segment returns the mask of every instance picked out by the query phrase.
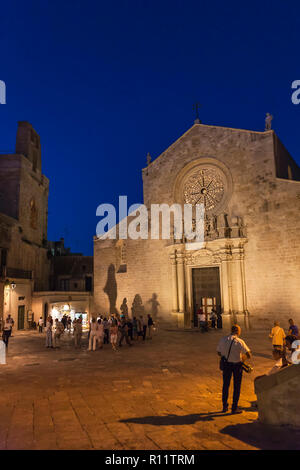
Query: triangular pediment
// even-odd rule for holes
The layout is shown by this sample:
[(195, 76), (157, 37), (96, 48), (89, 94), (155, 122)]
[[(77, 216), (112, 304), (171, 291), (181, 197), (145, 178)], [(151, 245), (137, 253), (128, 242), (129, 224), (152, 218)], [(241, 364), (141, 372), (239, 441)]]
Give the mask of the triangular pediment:
[(212, 137), (214, 133), (217, 139), (220, 134), (236, 134), (236, 138), (238, 139), (238, 133), (244, 133), (255, 136), (256, 135), (260, 136), (273, 134), (275, 131), (255, 131), (236, 128), (225, 127), (221, 126), (215, 126), (196, 123), (191, 127), (183, 134), (177, 139), (154, 160), (150, 164), (142, 170), (145, 171), (152, 166), (154, 166), (162, 159), (166, 158), (168, 154), (172, 152), (177, 146), (193, 137), (195, 138), (203, 136), (207, 136), (208, 132)]

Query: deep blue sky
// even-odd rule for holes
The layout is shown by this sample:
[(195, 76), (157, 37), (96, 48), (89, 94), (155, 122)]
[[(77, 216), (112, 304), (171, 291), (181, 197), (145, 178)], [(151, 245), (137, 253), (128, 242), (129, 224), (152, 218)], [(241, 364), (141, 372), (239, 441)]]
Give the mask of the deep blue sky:
[(0, 105), (0, 153), (14, 152), (17, 121), (24, 120), (31, 122), (41, 136), (43, 172), (50, 180), (48, 239), (58, 239), (63, 235), (72, 250), (92, 254), (92, 242), (97, 220), (95, 215), (96, 207), (103, 202), (115, 203), (118, 195), (128, 194), (129, 203), (142, 202), (142, 187), (141, 168), (145, 166), (147, 151), (155, 158), (194, 123), (192, 104), (196, 101), (202, 102), (201, 117), (203, 123), (263, 131), (265, 112), (274, 114), (273, 126), (281, 139), (296, 160), (300, 163), (299, 135), (300, 107), (291, 103), (291, 81), (299, 79), (300, 17), (297, 2), (269, 1), (197, 1), (156, 0), (148, 1), (58, 0), (20, 1), (1, 2), (0, 33), (1, 50), (0, 77), (7, 85), (7, 105)]

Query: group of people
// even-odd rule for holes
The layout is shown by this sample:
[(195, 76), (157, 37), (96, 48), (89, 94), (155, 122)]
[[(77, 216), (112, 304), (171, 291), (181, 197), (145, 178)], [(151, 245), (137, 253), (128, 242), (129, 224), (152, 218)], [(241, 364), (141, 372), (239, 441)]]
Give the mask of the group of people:
[(122, 347), (124, 340), (129, 347), (131, 347), (134, 341), (145, 341), (147, 338), (152, 339), (152, 334), (154, 323), (150, 314), (147, 315), (147, 320), (141, 315), (138, 317), (134, 316), (132, 319), (123, 314), (119, 316), (115, 315), (108, 318), (101, 316), (97, 319), (93, 316), (89, 330), (89, 350), (95, 351), (98, 346), (101, 350), (104, 344), (111, 343), (113, 350), (117, 350), (118, 347)]
[(217, 309), (212, 308), (210, 314), (205, 314), (202, 308), (197, 308), (199, 306), (196, 306), (196, 315), (197, 313), (198, 327), (201, 329), (202, 333), (207, 332), (208, 332), (210, 328), (213, 329), (222, 329), (223, 325), (222, 324), (222, 316), (221, 312), (216, 310)]
[(292, 318), (290, 318), (289, 323), (286, 334), (284, 330), (280, 325), (278, 321), (274, 321), (274, 326), (271, 331), (269, 337), (272, 341), (272, 352), (274, 360), (276, 361), (274, 366), (269, 373), (273, 373), (277, 372), (280, 368), (284, 367), (292, 363), (292, 355), (296, 349), (292, 347), (294, 342), (300, 339), (299, 333), (299, 329)]
[[(233, 414), (242, 412), (238, 407), (241, 388), (243, 370), (249, 371), (251, 369), (246, 361), (251, 358), (251, 353), (250, 349), (245, 342), (240, 337), (241, 333), (241, 329), (239, 325), (233, 325), (231, 329), (231, 334), (221, 338), (217, 348), (217, 352), (220, 357), (220, 368), (223, 374), (223, 382), (222, 393), (223, 411), (225, 414), (228, 410), (228, 396), (231, 379), (233, 376), (233, 398), (231, 411)], [(267, 371), (264, 375), (270, 375), (276, 373), (282, 368), (291, 365), (293, 362), (292, 357), (294, 352), (300, 350), (297, 345), (295, 349), (295, 341), (300, 339), (299, 330), (293, 319), (289, 319), (289, 325), (287, 335), (276, 320), (269, 336), (272, 340), (272, 344), (273, 348), (272, 352), (275, 363), (271, 369)], [(264, 376), (259, 376), (254, 379), (258, 380)]]
[[(60, 348), (60, 339), (66, 328), (71, 334), (71, 329), (72, 321), (68, 322), (70, 317), (64, 317), (60, 320), (56, 318), (53, 323), (53, 319), (50, 314), (46, 320), (46, 325), (45, 329), (46, 333), (46, 348)], [(43, 324), (42, 317), (40, 317), (39, 324), (39, 332), (43, 332)], [(76, 318), (73, 322), (73, 328), (75, 331), (75, 324), (78, 322)]]
[[(143, 316), (130, 318), (124, 315), (111, 315), (106, 317), (101, 314), (97, 319), (94, 315), (89, 323), (88, 340), (88, 350), (102, 349), (104, 344), (111, 343), (113, 350), (117, 350), (118, 347), (122, 347), (124, 340), (130, 347), (135, 340), (145, 341), (147, 338), (152, 339), (152, 334), (154, 323), (149, 313), (146, 321)], [(74, 337), (74, 344), (75, 348), (81, 348), (82, 336), (82, 317), (75, 318), (72, 323), (71, 317), (63, 316), (61, 320), (57, 319), (53, 322), (52, 316), (48, 316), (46, 323), (46, 348), (59, 348), (62, 334), (66, 331), (70, 334), (72, 330)], [(39, 327), (39, 331), (43, 332), (43, 325), (42, 318), (40, 318)]]

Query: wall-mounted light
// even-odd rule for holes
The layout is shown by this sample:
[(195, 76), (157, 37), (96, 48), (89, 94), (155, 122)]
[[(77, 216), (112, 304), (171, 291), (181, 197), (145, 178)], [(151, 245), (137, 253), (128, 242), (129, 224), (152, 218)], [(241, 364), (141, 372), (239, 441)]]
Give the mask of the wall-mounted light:
[(7, 290), (11, 290), (9, 289), (14, 290), (16, 287), (16, 283), (13, 281), (10, 282), (7, 278), (7, 280), (5, 280), (4, 284), (4, 288), (6, 288)]

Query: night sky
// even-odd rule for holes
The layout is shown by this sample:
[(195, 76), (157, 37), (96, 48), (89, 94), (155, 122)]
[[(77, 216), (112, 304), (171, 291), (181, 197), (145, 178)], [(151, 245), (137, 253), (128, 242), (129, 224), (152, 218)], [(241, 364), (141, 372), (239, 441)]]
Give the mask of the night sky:
[(142, 202), (142, 184), (141, 169), (146, 166), (146, 155), (149, 151), (154, 159), (194, 123), (193, 103), (199, 101), (202, 105), (200, 116), (204, 124), (259, 130), (264, 130), (264, 113), (269, 112), (274, 115), (273, 127), (294, 158), (300, 163), (299, 135), (300, 107), (291, 103), (291, 82), (300, 78), (299, 63), (300, 39), (300, 16), (297, 2), (269, 1), (196, 1), (156, 0), (148, 1), (58, 0), (22, 1), (1, 2), (0, 23), (1, 59), (0, 79), (5, 81), (7, 89), (7, 105), (0, 105), (0, 153), (14, 153), (17, 121), (28, 120), (41, 136), (43, 172), (50, 180), (48, 239), (64, 238), (73, 251), (92, 254), (97, 219), (95, 215), (97, 206), (102, 203), (116, 203), (119, 195), (128, 195), (129, 204)]

